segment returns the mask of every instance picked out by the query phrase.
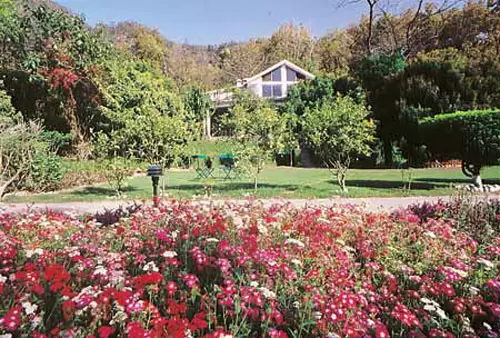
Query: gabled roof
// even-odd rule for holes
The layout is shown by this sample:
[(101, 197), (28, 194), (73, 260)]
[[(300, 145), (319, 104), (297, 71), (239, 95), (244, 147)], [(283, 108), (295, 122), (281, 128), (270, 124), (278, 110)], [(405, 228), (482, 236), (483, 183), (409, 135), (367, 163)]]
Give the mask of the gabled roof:
[(314, 77), (316, 76), (291, 62), (287, 60), (283, 60), (278, 63), (270, 67), (256, 75), (249, 78), (244, 79), (245, 81), (250, 82), (263, 76), (267, 74), (284, 65), (285, 65), (291, 69), (305, 76), (307, 78), (312, 79), (316, 78)]

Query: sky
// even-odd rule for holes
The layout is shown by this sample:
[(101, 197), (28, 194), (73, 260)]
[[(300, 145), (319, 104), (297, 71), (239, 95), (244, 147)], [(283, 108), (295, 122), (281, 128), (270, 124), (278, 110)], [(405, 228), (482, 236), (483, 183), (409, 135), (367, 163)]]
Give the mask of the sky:
[(346, 7), (338, 8), (338, 0), (139, 0), (57, 0), (58, 3), (85, 17), (90, 24), (126, 21), (135, 21), (157, 29), (168, 39), (178, 42), (186, 42), (192, 44), (206, 45), (232, 41), (244, 41), (251, 38), (268, 37), (282, 24), (290, 22), (307, 26), (316, 37), (321, 36), (334, 29), (344, 27), (357, 21), (366, 10), (364, 1)]

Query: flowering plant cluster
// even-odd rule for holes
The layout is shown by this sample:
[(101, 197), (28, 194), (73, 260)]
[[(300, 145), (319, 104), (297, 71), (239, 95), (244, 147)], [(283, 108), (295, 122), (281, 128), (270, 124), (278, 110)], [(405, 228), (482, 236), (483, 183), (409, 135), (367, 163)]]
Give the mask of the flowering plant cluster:
[(496, 337), (500, 329), (500, 237), (481, 245), (466, 233), (457, 230), (453, 219), (421, 219), (409, 210), (390, 215), (367, 213), (352, 207), (316, 208), (297, 208), (285, 203), (266, 208), (257, 204), (239, 205), (227, 204), (220, 208), (173, 201), (157, 209), (144, 208), (110, 226), (104, 226), (94, 219), (59, 213), (17, 215), (4, 213), (0, 218), (0, 337), (13, 337), (294, 337)]

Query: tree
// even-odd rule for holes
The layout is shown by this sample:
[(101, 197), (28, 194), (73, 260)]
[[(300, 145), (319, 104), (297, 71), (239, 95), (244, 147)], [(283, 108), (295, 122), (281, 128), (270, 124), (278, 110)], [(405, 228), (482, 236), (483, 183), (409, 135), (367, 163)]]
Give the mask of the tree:
[(343, 30), (337, 30), (320, 38), (317, 44), (316, 54), (319, 71), (329, 76), (336, 77), (343, 77), (348, 75), (349, 71), (349, 67), (352, 57), (351, 46), (353, 43), (353, 38)]
[(297, 64), (307, 69), (311, 70), (315, 67), (314, 62), (314, 55), (316, 44), (315, 38), (314, 40), (309, 29), (302, 25), (296, 25), (289, 23), (281, 26), (273, 34), (266, 45), (266, 54), (268, 63), (273, 64), (285, 59)]
[(35, 8), (18, 9), (18, 23), (22, 30), (12, 30), (6, 37), (7, 43), (5, 48), (8, 52), (7, 57), (10, 61), (0, 70), (5, 80), (6, 86), (13, 98), (14, 105), (25, 117), (38, 117), (49, 124), (55, 109), (60, 120), (64, 122), (61, 131), (71, 131), (75, 147), (88, 142), (91, 137), (91, 124), (100, 117), (95, 116), (99, 92), (95, 79), (96, 74), (109, 49), (109, 45), (103, 41), (98, 34), (90, 30), (81, 17), (71, 15), (63, 11), (52, 9), (45, 5), (41, 5)]
[(107, 77), (102, 82), (107, 85), (103, 90), (103, 100), (101, 108), (108, 121), (102, 126), (97, 143), (97, 151), (104, 156), (118, 156), (144, 159), (152, 163), (162, 164), (166, 167), (170, 165), (183, 154), (183, 148), (192, 135), (188, 130), (188, 123), (190, 119), (183, 106), (181, 99), (176, 94), (170, 81), (158, 72), (153, 70), (148, 63), (125, 59), (109, 60), (107, 68)]
[(403, 55), (399, 53), (388, 54), (384, 53), (375, 53), (362, 58), (356, 66), (354, 70), (355, 75), (362, 85), (366, 92), (368, 104), (372, 107), (374, 119), (379, 121), (378, 128), (378, 135), (383, 143), (385, 160), (387, 165), (392, 164), (392, 143), (396, 137), (395, 134), (397, 130), (396, 126), (398, 121), (396, 110), (394, 107), (394, 99), (388, 99), (395, 91), (386, 89), (393, 88), (389, 86), (392, 78), (403, 71), (405, 66), (405, 61)]
[(231, 43), (221, 46), (218, 53), (219, 66), (222, 72), (222, 83), (228, 85), (234, 85), (238, 79), (242, 79), (254, 75), (263, 69), (268, 63), (268, 55), (266, 55), (267, 46), (269, 42), (263, 39), (251, 40), (246, 43)]
[(343, 192), (347, 192), (346, 181), (347, 172), (349, 168), (351, 161), (358, 156), (368, 156), (371, 152), (370, 145), (374, 142), (375, 126), (373, 121), (368, 119), (369, 112), (363, 104), (357, 103), (351, 97), (347, 97), (338, 96), (336, 100), (330, 103), (325, 101), (321, 106), (307, 110), (304, 116), (303, 127), (303, 133), (305, 138), (319, 156), (336, 177), (339, 185)]
[(376, 12), (376, 7), (380, 0), (341, 0), (339, 4), (341, 6), (343, 6), (355, 3), (364, 2), (368, 5), (369, 11), (367, 24), (366, 41), (366, 47), (368, 54), (372, 54), (372, 46), (373, 28)]
[(200, 88), (192, 87), (185, 92), (183, 100), (187, 114), (190, 116), (190, 119), (194, 125), (194, 131), (196, 132), (200, 129), (195, 126), (203, 124), (203, 136), (210, 138), (211, 136), (211, 126), (210, 122), (212, 113), (213, 112), (212, 103), (208, 95)]
[(232, 128), (234, 135), (234, 139), (238, 142), (239, 146), (237, 153), (238, 164), (248, 167), (254, 182), (254, 190), (256, 193), (258, 186), (258, 180), (264, 168), (265, 161), (282, 148), (282, 144), (281, 139), (286, 127), (278, 112), (266, 102), (251, 94), (242, 92), (236, 94), (236, 103), (232, 110), (232, 114), (228, 128)]
[(428, 146), (433, 155), (442, 159), (453, 159), (460, 158), (462, 161), (462, 168), (465, 175), (471, 177), (477, 188), (482, 189), (482, 181), (480, 175), (481, 167), (485, 165), (492, 165), (497, 164), (500, 160), (500, 110), (485, 110), (483, 111), (475, 111), (457, 112), (449, 114), (442, 114), (421, 120), (420, 124), (423, 140)]

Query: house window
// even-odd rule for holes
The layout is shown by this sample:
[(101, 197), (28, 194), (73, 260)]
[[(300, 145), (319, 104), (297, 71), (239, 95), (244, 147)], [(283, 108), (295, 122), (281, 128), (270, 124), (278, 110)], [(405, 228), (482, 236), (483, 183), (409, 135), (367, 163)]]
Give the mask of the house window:
[(270, 98), (268, 97), (272, 97), (272, 87), (274, 86), (270, 85), (263, 85), (262, 87), (263, 93), (263, 97)]
[(297, 73), (293, 70), (289, 68), (287, 68), (287, 81), (291, 82), (295, 82), (297, 79)]
[(273, 73), (269, 73), (263, 76), (263, 81), (270, 82), (271, 80), (271, 74)]
[(263, 85), (262, 88), (263, 97), (270, 98), (272, 97), (279, 98), (283, 96), (282, 92), (282, 88), (281, 85)]
[(275, 82), (280, 82), (281, 80), (281, 69), (279, 68), (275, 70), (271, 73), (271, 75), (272, 81)]

